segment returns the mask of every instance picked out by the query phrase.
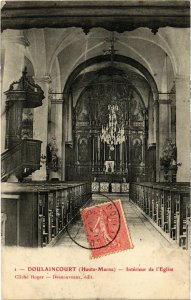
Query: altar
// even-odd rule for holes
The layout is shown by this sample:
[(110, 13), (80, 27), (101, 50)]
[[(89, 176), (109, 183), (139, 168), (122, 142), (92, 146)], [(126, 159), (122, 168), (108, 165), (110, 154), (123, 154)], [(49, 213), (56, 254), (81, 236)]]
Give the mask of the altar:
[(129, 188), (128, 175), (111, 173), (112, 174), (107, 173), (109, 174), (98, 174), (95, 176), (94, 177), (92, 181), (92, 193), (127, 193), (129, 192)]
[[(65, 144), (66, 180), (91, 180), (92, 184), (92, 191), (98, 192), (122, 192), (128, 190), (127, 186), (128, 180), (136, 181), (145, 176), (146, 157), (147, 133), (147, 128), (146, 124), (147, 118), (147, 110), (143, 108), (142, 100), (134, 90), (126, 89), (126, 83), (122, 84), (115, 84), (111, 90), (111, 85), (105, 84), (102, 90), (102, 85), (92, 86), (80, 97), (76, 104), (74, 112), (73, 136), (74, 140), (71, 146)], [(154, 155), (151, 163), (155, 164)], [(88, 103), (92, 97), (91, 105)], [(123, 177), (127, 180), (123, 182)]]
[(104, 163), (105, 168), (105, 172), (108, 173), (114, 173), (114, 168), (115, 164), (114, 160), (106, 160)]

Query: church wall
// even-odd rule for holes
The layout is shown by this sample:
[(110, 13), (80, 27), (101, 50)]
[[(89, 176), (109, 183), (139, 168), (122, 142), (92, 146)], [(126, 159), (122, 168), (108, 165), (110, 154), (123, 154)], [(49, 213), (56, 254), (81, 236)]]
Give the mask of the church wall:
[[(48, 115), (52, 113), (58, 116), (57, 120), (56, 129), (59, 142), (59, 156), (63, 156), (63, 145), (62, 127), (66, 128), (66, 123), (61, 125), (62, 113), (61, 103), (52, 105), (50, 110), (49, 92), (49, 88), (53, 88), (60, 92), (63, 91), (67, 78), (73, 69), (82, 62), (89, 58), (101, 54), (103, 50), (107, 48), (108, 44), (104, 37), (109, 37), (109, 31), (94, 29), (90, 31), (89, 35), (85, 36), (81, 29), (70, 29), (31, 29), (23, 31), (15, 30), (5, 30), (2, 35), (3, 41), (3, 76), (2, 91), (6, 91), (12, 81), (19, 79), (24, 66), (24, 56), (31, 58), (36, 82), (40, 84), (44, 90), (46, 95), (46, 100), (43, 101), (43, 106), (37, 109), (34, 116), (34, 137), (39, 138), (43, 141), (42, 148), (42, 154), (46, 156), (46, 146), (51, 134), (48, 125)], [(189, 29), (184, 29), (165, 27), (167, 28), (160, 28), (155, 37), (148, 29), (136, 29), (135, 31), (118, 34), (120, 40), (116, 42), (116, 47), (119, 48), (119, 53), (136, 59), (149, 69), (155, 79), (158, 87), (159, 92), (170, 91), (175, 82), (176, 87), (176, 107), (177, 117), (176, 130), (177, 156), (177, 162), (181, 164), (178, 169), (177, 179), (180, 181), (187, 181), (189, 176), (189, 122), (183, 122), (183, 120), (189, 120), (189, 87), (188, 83), (189, 77)], [(170, 105), (164, 105), (165, 96), (161, 95), (158, 100), (164, 102), (159, 105), (159, 114), (161, 119), (159, 121), (159, 157), (161, 154), (166, 138), (170, 137), (169, 131), (170, 129)], [(2, 116), (2, 149), (4, 148), (5, 136), (5, 116)], [(46, 169), (44, 164), (37, 176), (38, 171), (35, 172), (35, 176), (46, 178)], [(43, 131), (39, 128), (38, 121), (39, 117), (41, 117), (47, 129)], [(165, 51), (168, 55), (168, 76), (165, 70)], [(5, 111), (5, 99), (2, 95), (2, 111)], [(62, 163), (62, 174), (65, 173), (63, 157), (61, 157)], [(180, 49), (183, 49), (188, 55), (180, 55)], [(140, 89), (143, 95), (145, 89), (142, 85)], [(168, 77), (168, 82), (165, 88), (165, 77)], [(150, 135), (155, 140), (156, 127), (155, 132)], [(56, 54), (56, 65), (52, 60)], [(144, 100), (148, 98), (145, 92)], [(156, 116), (154, 115), (154, 124), (156, 121)], [(74, 103), (77, 98), (74, 94)], [(150, 118), (150, 124), (153, 117), (152, 115)], [(148, 51), (148, 45), (150, 45), (150, 51)], [(55, 113), (52, 112), (56, 106)], [(67, 39), (66, 43), (63, 42)]]
[(51, 79), (51, 83), (49, 91), (49, 99), (48, 97), (49, 105), (48, 130), (48, 146), (50, 143), (50, 148), (52, 143), (55, 143), (56, 154), (58, 158), (58, 166), (54, 168), (51, 166), (51, 162), (50, 161), (49, 168), (51, 168), (47, 171), (49, 180), (52, 178), (56, 178), (61, 179), (62, 177), (62, 142), (63, 144), (62, 138), (63, 140), (62, 133), (62, 118), (63, 100), (63, 96), (61, 92), (60, 70), (59, 66), (58, 59), (56, 58), (51, 70), (51, 74), (50, 75)]
[(8, 90), (10, 85), (13, 81), (17, 81), (21, 77), (24, 66), (24, 61), (25, 49), (28, 45), (27, 41), (24, 36), (22, 30), (15, 30), (17, 31), (10, 30), (6, 30), (2, 35), (2, 48), (4, 49), (3, 54), (4, 54), (3, 61), (3, 69), (2, 86), (1, 109), (2, 114), (1, 117), (1, 148), (3, 152), (5, 149), (5, 140), (6, 124), (5, 101), (5, 97), (4, 92)]

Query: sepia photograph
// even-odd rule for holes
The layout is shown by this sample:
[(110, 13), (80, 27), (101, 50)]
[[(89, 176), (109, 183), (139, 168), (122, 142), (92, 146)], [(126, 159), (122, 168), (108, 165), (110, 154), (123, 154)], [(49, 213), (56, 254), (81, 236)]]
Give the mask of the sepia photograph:
[(1, 1), (1, 255), (2, 261), (1, 276), (2, 300), (177, 300), (189, 300), (191, 295), (190, 284), (190, 164), (190, 1), (122, 0), (17, 1)]

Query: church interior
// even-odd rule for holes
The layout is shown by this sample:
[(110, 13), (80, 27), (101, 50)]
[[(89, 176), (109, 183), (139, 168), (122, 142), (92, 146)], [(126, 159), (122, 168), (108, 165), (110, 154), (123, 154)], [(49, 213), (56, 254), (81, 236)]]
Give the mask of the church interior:
[[(139, 242), (138, 235), (143, 234), (148, 244), (152, 236), (156, 241), (160, 240), (164, 247), (168, 245), (176, 246), (186, 253), (189, 247), (190, 231), (190, 193), (189, 189), (190, 171), (189, 161), (190, 155), (189, 125), (190, 114), (189, 91), (189, 43), (190, 25), (189, 21), (190, 5), (188, 1), (140, 1), (87, 1), (6, 1), (2, 9), (2, 38), (1, 61), (2, 70), (1, 123), (1, 194), (2, 202), (1, 215), (2, 245), (24, 247), (57, 247), (73, 244), (67, 237), (65, 229), (68, 224), (75, 229), (77, 216), (80, 210), (87, 202), (91, 204), (104, 194), (113, 199), (121, 198), (135, 248)], [(139, 225), (140, 230), (136, 231), (134, 223)]]

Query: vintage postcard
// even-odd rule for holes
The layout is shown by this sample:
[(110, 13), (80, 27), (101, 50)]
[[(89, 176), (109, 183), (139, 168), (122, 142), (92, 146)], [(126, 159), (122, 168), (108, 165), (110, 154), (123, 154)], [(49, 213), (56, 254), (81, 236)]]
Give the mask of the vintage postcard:
[(190, 70), (190, 1), (131, 0), (63, 1), (7, 1), (1, 2), (1, 207), (2, 300), (9, 300), (97, 300), (190, 300), (190, 262), (189, 258), (190, 242), (190, 90), (189, 86)]

